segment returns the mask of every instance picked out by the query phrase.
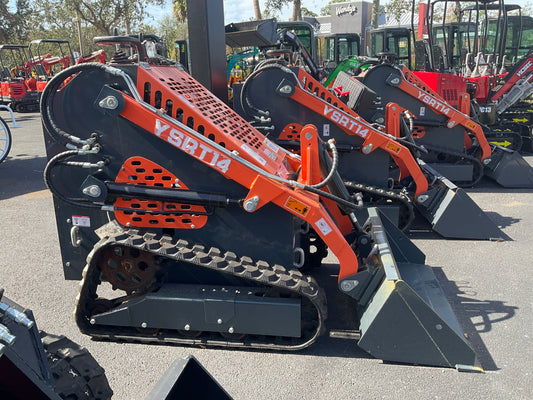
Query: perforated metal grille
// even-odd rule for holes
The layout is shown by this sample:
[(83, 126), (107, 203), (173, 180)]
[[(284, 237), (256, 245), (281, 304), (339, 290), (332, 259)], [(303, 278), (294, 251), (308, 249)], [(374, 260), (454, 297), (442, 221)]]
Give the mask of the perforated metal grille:
[(442, 95), (444, 99), (445, 100), (449, 103), (457, 103), (459, 97), (457, 89), (452, 88), (450, 89), (443, 89), (442, 91)]
[[(206, 210), (201, 206), (172, 202), (152, 201), (119, 197), (115, 202), (115, 207), (128, 210), (117, 210), (115, 214), (118, 221), (123, 225), (137, 227), (152, 227), (186, 229), (197, 229), (203, 227), (207, 221)], [(125, 162), (116, 178), (116, 182), (168, 188), (188, 189), (186, 185), (181, 182), (177, 185), (178, 179), (170, 172), (149, 160), (139, 157), (132, 157)]]
[(162, 109), (170, 116), (183, 123), (213, 141), (230, 150), (235, 150), (244, 158), (271, 173), (276, 173), (283, 161), (284, 154), (279, 147), (271, 142), (235, 112), (184, 71), (175, 67), (163, 66), (153, 66), (149, 69), (139, 68), (138, 81), (137, 85), (140, 92), (144, 94), (144, 100), (157, 108)]
[(299, 79), (303, 84), (304, 88), (318, 97), (345, 112), (349, 112), (347, 107), (344, 106), (346, 105), (325, 88), (320, 83), (315, 80), (308, 74), (301, 69), (299, 72)]
[(282, 131), (279, 136), (280, 141), (281, 140), (286, 140), (299, 141), (300, 139), (300, 133), (303, 128), (303, 126), (299, 124), (288, 124)]

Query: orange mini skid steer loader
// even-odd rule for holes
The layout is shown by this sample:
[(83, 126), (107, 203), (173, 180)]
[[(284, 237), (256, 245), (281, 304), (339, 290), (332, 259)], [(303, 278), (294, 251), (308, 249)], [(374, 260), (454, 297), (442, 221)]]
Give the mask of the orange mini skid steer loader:
[[(338, 170), (349, 191), (360, 193), (364, 199), (388, 210), (395, 205), (400, 205), (396, 217), (400, 229), (407, 229), (416, 209), (428, 221), (434, 231), (447, 238), (476, 239), (495, 239), (504, 236), (500, 230), (465, 192), (416, 156), (422, 148), (413, 141), (403, 138), (401, 107), (391, 102), (384, 111), (383, 125), (371, 124), (361, 117), (353, 108), (364, 108), (372, 104), (372, 92), (362, 84), (350, 93), (338, 93), (340, 98), (323, 86), (301, 67), (289, 68), (269, 60), (258, 67), (247, 79), (240, 90), (238, 109), (272, 140), (284, 147), (297, 149), (302, 125), (297, 122), (303, 120), (318, 127), (322, 140), (334, 139), (339, 156)], [(352, 104), (349, 98), (359, 97), (357, 107)]]
[(519, 153), (488, 142), (482, 126), (470, 117), (470, 99), (468, 94), (461, 95), (457, 109), (448, 104), (444, 99), (404, 66), (398, 66), (384, 63), (367, 69), (357, 83), (355, 78), (345, 79), (342, 83), (347, 91), (351, 90), (347, 87), (353, 83), (365, 85), (369, 90), (373, 91), (376, 102), (363, 113), (364, 117), (371, 122), (383, 118), (382, 110), (390, 103), (397, 103), (410, 113), (414, 127), (412, 136), (417, 144), (424, 147), (427, 151), (422, 158), (455, 183), (461, 186), (471, 186), (477, 184), (481, 177), (486, 176), (506, 188), (533, 188), (533, 169)]
[[(360, 335), (359, 346), (376, 357), (390, 361), (472, 369), (482, 369), (430, 267), (425, 265), (425, 256), (375, 208), (369, 208), (367, 221), (360, 223), (355, 214), (363, 205), (348, 193), (328, 152), (335, 154), (334, 144), (321, 141), (314, 125), (305, 125), (301, 132), (299, 156), (278, 147), (197, 82), (178, 65), (155, 56), (149, 57), (139, 41), (128, 37), (95, 38), (98, 43), (133, 47), (135, 57), (111, 59), (110, 64), (81, 64), (56, 74), (43, 93), (41, 107), (48, 159), (44, 177), (54, 196), (54, 204), (66, 279), (81, 279), (74, 317), (82, 332), (94, 337), (115, 340), (296, 351), (310, 345), (327, 330), (335, 329), (334, 321), (326, 320), (329, 309), (348, 305), (353, 308), (343, 320), (351, 323), (350, 329)], [(306, 274), (312, 232), (321, 239), (338, 261), (334, 273), (342, 304), (326, 303), (326, 287), (318, 273)]]

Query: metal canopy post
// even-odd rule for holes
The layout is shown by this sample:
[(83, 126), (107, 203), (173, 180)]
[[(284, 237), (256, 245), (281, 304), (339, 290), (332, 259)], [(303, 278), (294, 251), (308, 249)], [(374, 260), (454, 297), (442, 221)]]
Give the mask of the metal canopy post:
[(225, 38), (224, 21), (223, 0), (187, 0), (188, 30), (189, 38), (190, 60), (191, 64), (190, 69), (192, 76), (220, 99), (227, 103), (226, 59), (225, 50)]

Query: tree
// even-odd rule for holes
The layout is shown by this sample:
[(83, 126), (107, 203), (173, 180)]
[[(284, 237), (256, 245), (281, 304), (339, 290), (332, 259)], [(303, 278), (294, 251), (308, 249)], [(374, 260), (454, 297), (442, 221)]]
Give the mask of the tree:
[(331, 15), (331, 5), (335, 3), (339, 3), (347, 1), (345, 0), (330, 0), (328, 4), (320, 10), (320, 15), (324, 16)]
[(148, 14), (146, 7), (150, 5), (162, 4), (164, 0), (149, 0), (145, 1), (137, 0), (29, 0), (33, 11), (26, 19), (31, 29), (28, 35), (28, 40), (37, 39), (61, 39), (70, 41), (73, 51), (80, 51), (79, 46), (77, 20), (79, 16), (83, 46), (85, 53), (98, 49), (92, 44), (94, 36), (104, 36), (113, 35), (116, 27), (121, 34), (139, 32)]
[(260, 7), (259, 0), (253, 0), (253, 4), (254, 8), (255, 19), (258, 20), (262, 19), (262, 17)]
[(305, 7), (301, 7), (301, 10), (302, 16), (315, 17), (316, 17), (319, 15), (314, 12), (310, 10)]
[(292, 20), (294, 21), (298, 21), (302, 20), (301, 1), (302, 0), (293, 0), (293, 11)]
[(132, 33), (136, 26), (140, 25), (146, 16), (146, 7), (151, 4), (154, 5), (162, 5), (164, 0), (147, 0), (143, 1), (137, 0), (67, 0), (63, 2), (68, 8), (76, 12), (82, 20), (98, 29), (103, 34), (110, 35), (117, 26), (124, 28), (127, 33)]
[(167, 56), (170, 58), (177, 59), (175, 40), (183, 40), (187, 38), (188, 31), (187, 22), (182, 22), (176, 23), (176, 18), (174, 14), (165, 16), (159, 20), (155, 26), (147, 25), (142, 26), (144, 32), (150, 32), (155, 34), (165, 40), (168, 52)]
[(33, 11), (30, 6), (28, 0), (17, 0), (15, 3), (15, 11), (11, 13), (9, 6), (10, 0), (0, 0), (0, 42), (5, 43), (23, 43), (27, 42), (30, 29), (30, 16)]
[(522, 8), (522, 15), (533, 15), (533, 6), (532, 2), (529, 1), (525, 3), (525, 4)]
[(13, 15), (9, 11), (8, 6), (9, 0), (0, 0), (0, 39), (2, 42), (9, 41), (9, 37), (11, 34), (11, 28)]
[(94, 27), (98, 35), (112, 35), (116, 27), (123, 32), (130, 33), (137, 31), (147, 15), (146, 7), (150, 5), (162, 5), (164, 0), (148, 0), (144, 1), (138, 0), (33, 0), (37, 15), (36, 21), (41, 28), (53, 27), (62, 24), (69, 25), (77, 15), (85, 25)]
[(266, 0), (266, 8), (269, 9), (276, 10), (280, 11), (285, 5), (292, 2), (293, 6), (293, 11), (292, 20), (297, 21), (302, 19), (301, 0)]
[(13, 28), (12, 30), (17, 42), (25, 43), (29, 35), (31, 28), (29, 21), (30, 21), (30, 16), (33, 12), (28, 0), (17, 0), (15, 4), (16, 6), (16, 11), (13, 16)]
[(379, 16), (380, 4), (380, 0), (373, 0), (372, 10), (371, 27), (376, 30), (379, 26)]
[(185, 0), (174, 0), (173, 3), (172, 8), (172, 12), (178, 23), (182, 23), (186, 21), (187, 15), (187, 1)]

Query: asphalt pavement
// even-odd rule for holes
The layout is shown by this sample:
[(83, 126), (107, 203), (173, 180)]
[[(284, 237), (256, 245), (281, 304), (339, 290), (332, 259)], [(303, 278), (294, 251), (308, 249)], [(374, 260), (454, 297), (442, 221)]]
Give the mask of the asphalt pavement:
[[(94, 341), (80, 333), (72, 317), (78, 282), (64, 280), (51, 194), (45, 185), (42, 177), (46, 159), (39, 113), (14, 114), (22, 128), (12, 129), (13, 143), (9, 156), (0, 166), (0, 255), (1, 287), (5, 288), (5, 295), (34, 312), (39, 328), (50, 333), (61, 334), (86, 347), (105, 370), (116, 400), (145, 399), (152, 388), (174, 360), (192, 354), (234, 399), (296, 399), (300, 400), (323, 399), (533, 399), (533, 304), (531, 288), (533, 281), (533, 189), (504, 189), (489, 181), (483, 181), (480, 186), (466, 191), (510, 239), (503, 241), (476, 241), (446, 240), (421, 232), (412, 233), (413, 242), (426, 254), (427, 265), (432, 266), (463, 328), (468, 335), (486, 373), (463, 373), (452, 369), (393, 364), (372, 358), (358, 348), (354, 340), (323, 337), (305, 351), (291, 353), (246, 351)], [(8, 120), (7, 112), (1, 111), (0, 116)], [(533, 166), (533, 156), (525, 157)]]

